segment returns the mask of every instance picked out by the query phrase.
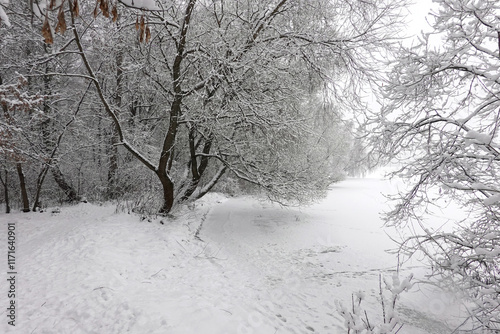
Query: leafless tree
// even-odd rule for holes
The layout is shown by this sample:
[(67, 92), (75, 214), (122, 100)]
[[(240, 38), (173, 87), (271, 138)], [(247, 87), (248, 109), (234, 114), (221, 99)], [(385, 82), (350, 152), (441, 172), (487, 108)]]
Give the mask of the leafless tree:
[[(372, 116), (374, 139), (383, 155), (402, 167), (396, 174), (405, 179), (412, 185), (408, 191), (400, 194), (395, 209), (388, 214), (389, 223), (398, 226), (410, 225), (421, 232), (405, 241), (401, 249), (411, 254), (422, 250), (431, 262), (435, 276), (443, 283), (458, 286), (477, 306), (471, 310), (470, 320), (486, 331), (495, 332), (500, 328), (500, 235), (498, 174), (500, 167), (498, 136), (500, 109), (500, 85), (498, 69), (500, 65), (500, 4), (496, 1), (440, 0), (438, 10), (434, 13), (433, 32), (423, 35), (418, 46), (402, 49), (383, 92), (384, 106), (380, 114)], [(443, 205), (444, 199), (450, 199), (460, 204), (467, 215), (463, 221), (457, 222), (455, 232), (443, 231), (424, 222), (432, 207)]]

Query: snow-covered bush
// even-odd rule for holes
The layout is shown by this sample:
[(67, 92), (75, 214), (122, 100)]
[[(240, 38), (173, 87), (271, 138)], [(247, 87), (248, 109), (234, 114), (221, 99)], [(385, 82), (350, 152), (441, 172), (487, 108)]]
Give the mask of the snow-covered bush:
[(401, 252), (408, 254), (417, 251), (426, 253), (426, 258), (431, 262), (432, 273), (428, 276), (447, 288), (455, 289), (458, 294), (468, 303), (467, 307), (469, 314), (467, 321), (463, 322), (462, 328), (476, 328), (477, 333), (497, 333), (500, 329), (500, 229), (499, 220), (489, 221), (481, 218), (469, 224), (462, 222), (454, 233), (432, 232), (426, 229), (423, 234), (412, 237), (401, 244)]
[[(365, 299), (365, 293), (360, 291), (352, 295), (352, 307), (348, 308), (339, 301), (335, 301), (337, 312), (345, 319), (344, 323), (348, 334), (393, 334), (398, 333), (403, 326), (398, 317), (396, 311), (396, 304), (402, 292), (407, 291), (411, 288), (412, 275), (401, 281), (398, 275), (394, 274), (391, 282), (381, 276), (379, 280), (380, 284), (380, 303), (382, 315), (382, 321), (377, 323), (370, 319), (366, 310), (360, 305)], [(385, 287), (382, 287), (383, 280)]]

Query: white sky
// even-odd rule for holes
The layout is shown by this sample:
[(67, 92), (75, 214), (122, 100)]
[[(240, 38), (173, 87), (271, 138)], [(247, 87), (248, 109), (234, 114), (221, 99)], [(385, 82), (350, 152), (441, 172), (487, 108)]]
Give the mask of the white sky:
[(430, 26), (427, 20), (432, 21), (428, 18), (426, 18), (431, 10), (431, 8), (435, 8), (438, 6), (431, 0), (415, 0), (414, 4), (408, 9), (409, 13), (408, 20), (408, 35), (411, 36), (411, 35), (418, 36), (423, 31), (427, 32), (430, 30)]
[(403, 43), (403, 45), (409, 47), (409, 46), (417, 44), (417, 37), (421, 35), (422, 32), (431, 32), (431, 27), (428, 22), (432, 22), (432, 18), (429, 14), (432, 8), (436, 12), (439, 6), (431, 0), (412, 0), (415, 2), (408, 9), (407, 25), (408, 23), (406, 34), (409, 37)]

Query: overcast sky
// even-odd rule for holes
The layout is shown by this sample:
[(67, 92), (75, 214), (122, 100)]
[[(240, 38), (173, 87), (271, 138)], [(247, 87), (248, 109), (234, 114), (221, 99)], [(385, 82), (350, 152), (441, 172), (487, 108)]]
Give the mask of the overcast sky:
[(431, 1), (433, 0), (414, 0), (415, 2), (409, 9), (410, 14), (408, 17), (408, 35), (412, 35), (417, 36), (423, 31), (429, 31), (430, 27), (426, 20), (426, 18), (431, 10), (431, 8), (437, 8), (436, 4)]

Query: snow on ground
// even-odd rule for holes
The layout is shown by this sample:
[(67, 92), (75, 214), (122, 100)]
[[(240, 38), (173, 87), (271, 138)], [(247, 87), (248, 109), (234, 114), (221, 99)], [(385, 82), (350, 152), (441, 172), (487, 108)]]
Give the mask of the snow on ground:
[[(0, 332), (37, 334), (46, 333), (166, 333), (170, 334), (195, 333), (346, 333), (341, 316), (336, 312), (335, 299), (349, 306), (352, 293), (362, 290), (366, 295), (366, 309), (373, 322), (380, 320), (379, 291), (379, 274), (389, 278), (395, 273), (397, 260), (385, 250), (394, 247), (382, 226), (379, 213), (385, 201), (379, 192), (393, 189), (389, 182), (376, 179), (350, 179), (334, 186), (325, 200), (306, 208), (285, 208), (248, 197), (225, 198), (221, 195), (213, 194), (198, 202), (193, 210), (185, 208), (175, 213), (173, 218), (140, 221), (136, 215), (115, 212), (115, 206), (101, 206), (86, 204), (62, 208), (59, 212), (1, 214), (0, 221), (4, 227), (7, 222), (16, 222), (17, 308), (16, 328), (7, 325), (5, 296), (8, 289), (6, 279), (1, 279), (0, 290), (3, 313)], [(451, 333), (450, 328), (460, 315), (452, 298), (424, 287), (414, 287), (411, 292), (402, 295), (399, 312), (402, 321), (407, 323), (399, 333)], [(402, 279), (411, 272), (421, 277), (425, 271), (415, 264), (401, 273)], [(1, 254), (6, 254), (6, 227), (0, 235)], [(203, 226), (198, 239), (193, 236), (202, 222)]]

